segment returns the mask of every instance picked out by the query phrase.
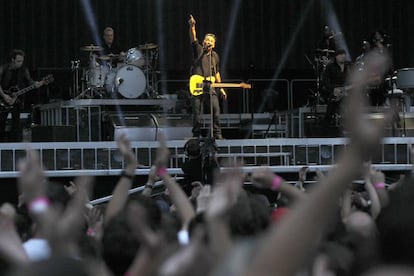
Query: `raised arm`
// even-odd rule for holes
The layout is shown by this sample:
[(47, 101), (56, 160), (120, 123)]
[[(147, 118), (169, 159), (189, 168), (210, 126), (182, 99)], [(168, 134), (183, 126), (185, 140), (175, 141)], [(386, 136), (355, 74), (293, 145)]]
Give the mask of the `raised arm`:
[(338, 164), (330, 174), (310, 192), (308, 196), (299, 202), (294, 210), (276, 227), (272, 227), (257, 248), (255, 257), (249, 265), (244, 275), (293, 275), (308, 256), (328, 220), (333, 214), (337, 201), (352, 180), (359, 175), (363, 159), (375, 152), (380, 142), (385, 121), (374, 125), (364, 120), (362, 104), (363, 100), (361, 91), (366, 84), (368, 74), (386, 67), (387, 61), (383, 57), (372, 57), (366, 61), (367, 69), (364, 73), (358, 72), (352, 76), (356, 88), (352, 91), (346, 107), (348, 128), (351, 135), (351, 142)]
[(190, 201), (185, 193), (182, 189), (168, 173), (166, 169), (169, 161), (169, 156), (170, 154), (165, 141), (165, 137), (160, 137), (160, 145), (157, 150), (157, 154), (154, 166), (156, 167), (158, 176), (160, 176), (163, 181), (164, 179), (165, 186), (168, 190), (170, 194), (170, 197), (177, 209), (177, 212), (181, 220), (183, 227), (186, 227), (189, 222), (195, 215), (195, 211)]
[(137, 166), (137, 161), (133, 152), (130, 146), (130, 142), (125, 135), (121, 135), (117, 140), (118, 146), (120, 151), (123, 156), (126, 163), (125, 168), (114, 190), (112, 198), (107, 207), (104, 219), (106, 224), (121, 211), (124, 207), (127, 201), (128, 197), (128, 192), (131, 188), (133, 183), (133, 179), (135, 175), (135, 170)]
[(276, 190), (282, 193), (292, 200), (300, 200), (306, 197), (306, 196), (302, 191), (290, 184), (286, 182), (280, 177), (276, 175), (272, 172), (270, 168), (260, 168), (253, 171), (252, 178), (254, 185), (260, 188), (273, 190), (276, 191)]
[(196, 22), (193, 16), (191, 14), (188, 21), (189, 25), (189, 33), (190, 43), (192, 43), (197, 40), (196, 33), (196, 26), (195, 28)]

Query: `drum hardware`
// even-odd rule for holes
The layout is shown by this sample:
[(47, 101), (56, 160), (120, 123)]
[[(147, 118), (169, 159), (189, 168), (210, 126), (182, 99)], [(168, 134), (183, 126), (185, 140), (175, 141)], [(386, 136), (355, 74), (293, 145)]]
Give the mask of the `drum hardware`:
[(73, 93), (72, 97), (75, 97), (79, 92), (79, 72), (80, 60), (71, 60), (71, 69), (73, 73), (72, 84), (72, 93)]
[(157, 78), (157, 73), (155, 70), (158, 58), (158, 45), (153, 43), (145, 43), (147, 44), (139, 45), (138, 48), (144, 52), (145, 67), (144, 69), (146, 80), (146, 92), (148, 97), (151, 98), (158, 98), (159, 96), (155, 89), (154, 88)]
[(327, 49), (316, 49), (315, 51), (316, 53), (313, 62), (305, 53), (305, 57), (308, 63), (311, 65), (316, 77), (316, 91), (314, 91), (310, 89), (308, 94), (307, 105), (308, 106), (315, 107), (320, 104), (321, 104), (321, 86), (322, 74), (325, 69), (325, 68), (328, 63), (326, 65), (323, 61), (322, 63), (321, 57), (322, 56), (317, 53), (322, 53), (329, 54), (334, 51)]
[[(102, 90), (104, 85), (105, 79), (106, 74), (109, 69), (107, 67), (106, 58), (102, 58), (95, 53), (103, 51), (103, 47), (98, 45), (88, 45), (80, 47), (81, 51), (89, 52), (89, 65), (83, 73), (82, 82), (82, 90), (81, 94), (77, 88), (76, 93), (75, 99), (86, 98), (103, 98)], [(102, 64), (98, 63), (97, 60), (101, 60)], [(83, 84), (86, 84), (86, 89), (85, 87)], [(79, 60), (77, 66), (79, 66)]]
[[(399, 70), (386, 77), (384, 81), (387, 85), (389, 89), (387, 93), (390, 100), (390, 105), (395, 107), (393, 109), (397, 111), (393, 114), (392, 125), (392, 135), (395, 136), (396, 134), (396, 129), (401, 128), (401, 119), (402, 121), (402, 129), (401, 136), (404, 137), (406, 136), (405, 111), (406, 107), (405, 96), (404, 92), (401, 88), (410, 87), (411, 81), (404, 83), (401, 87), (401, 83), (398, 89), (397, 86), (399, 74)], [(403, 112), (402, 113), (402, 118), (399, 117), (399, 111)], [(401, 77), (404, 79), (405, 76)]]

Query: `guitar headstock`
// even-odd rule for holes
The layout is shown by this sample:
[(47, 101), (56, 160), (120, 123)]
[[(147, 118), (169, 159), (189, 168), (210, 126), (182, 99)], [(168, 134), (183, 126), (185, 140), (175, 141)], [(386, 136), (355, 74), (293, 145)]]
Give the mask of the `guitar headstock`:
[(251, 89), (252, 85), (247, 83), (243, 83), (245, 82), (241, 83), (240, 82), (240, 87), (244, 89)]
[(47, 85), (54, 81), (54, 78), (52, 74), (50, 74), (48, 75), (43, 78), (42, 78), (41, 82), (45, 85)]

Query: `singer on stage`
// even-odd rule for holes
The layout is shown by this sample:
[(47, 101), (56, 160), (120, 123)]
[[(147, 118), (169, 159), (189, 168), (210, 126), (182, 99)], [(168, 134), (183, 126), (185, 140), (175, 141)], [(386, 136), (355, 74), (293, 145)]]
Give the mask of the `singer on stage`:
[[(191, 14), (189, 20), (189, 30), (190, 40), (193, 51), (193, 60), (190, 72), (193, 75), (201, 75), (205, 80), (209, 79), (216, 82), (221, 82), (221, 78), (219, 70), (219, 55), (213, 50), (216, 42), (216, 38), (214, 34), (208, 33), (205, 36), (202, 44), (197, 40), (195, 27), (196, 21)], [(193, 137), (200, 137), (201, 119), (200, 117), (202, 112), (203, 105), (210, 106), (210, 96), (211, 98), (213, 133), (212, 134), (215, 139), (223, 139), (220, 123), (220, 109), (218, 95), (216, 89), (210, 87), (210, 93), (203, 93), (199, 95), (192, 95), (193, 121)], [(224, 89), (220, 87), (219, 91), (225, 100), (227, 95)]]

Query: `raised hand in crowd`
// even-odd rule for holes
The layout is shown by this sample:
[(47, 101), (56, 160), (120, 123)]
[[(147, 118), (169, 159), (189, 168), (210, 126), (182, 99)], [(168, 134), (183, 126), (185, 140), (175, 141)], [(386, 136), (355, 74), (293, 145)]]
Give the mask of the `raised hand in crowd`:
[(155, 166), (157, 169), (157, 173), (160, 178), (164, 181), (165, 186), (168, 190), (169, 195), (171, 200), (176, 208), (177, 212), (182, 224), (183, 228), (186, 228), (191, 219), (196, 215), (195, 211), (189, 199), (185, 193), (182, 189), (168, 173), (167, 169), (166, 169), (169, 163), (170, 153), (167, 147), (165, 138), (162, 134), (159, 139), (159, 143), (160, 145), (156, 153)]
[(128, 191), (131, 189), (135, 175), (135, 171), (138, 163), (134, 153), (130, 145), (130, 142), (126, 135), (127, 134), (121, 134), (117, 139), (117, 144), (120, 152), (123, 157), (125, 162), (124, 169), (113, 192), (113, 196), (106, 209), (106, 212), (104, 218), (105, 224), (109, 222), (113, 218), (124, 208), (128, 198)]

